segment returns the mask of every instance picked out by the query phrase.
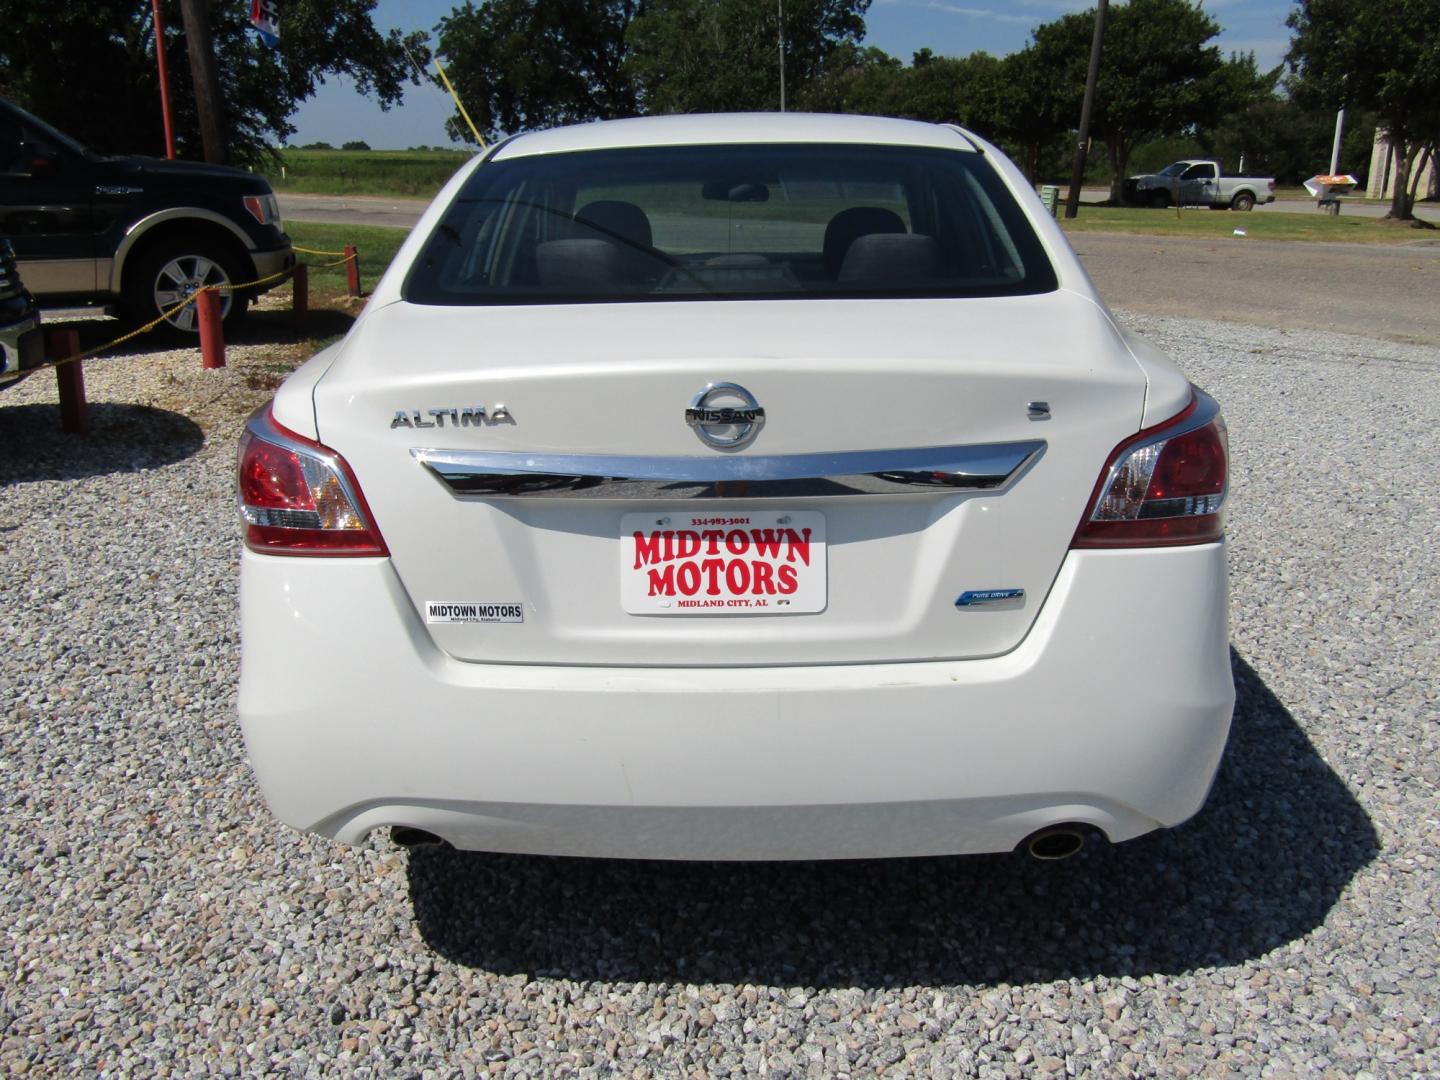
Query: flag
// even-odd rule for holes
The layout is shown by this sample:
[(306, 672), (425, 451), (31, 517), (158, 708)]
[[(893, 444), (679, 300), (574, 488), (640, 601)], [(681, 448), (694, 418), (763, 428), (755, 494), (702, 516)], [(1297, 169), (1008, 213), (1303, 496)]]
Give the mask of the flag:
[(251, 15), (250, 20), (264, 42), (271, 47), (277, 46), (279, 39), (279, 0), (251, 0)]

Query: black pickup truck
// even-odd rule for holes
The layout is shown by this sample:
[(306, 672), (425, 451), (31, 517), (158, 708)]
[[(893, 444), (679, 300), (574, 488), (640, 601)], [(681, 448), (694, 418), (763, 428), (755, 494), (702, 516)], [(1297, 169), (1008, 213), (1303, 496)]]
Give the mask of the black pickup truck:
[[(94, 153), (11, 102), (0, 97), (0, 235), (11, 240), (25, 284), (43, 306), (95, 305), (113, 309), (139, 324), (177, 306), (200, 286), (251, 283), (291, 267), (295, 257), (288, 237), (281, 229), (277, 201), (267, 181), (240, 169), (135, 156), (104, 156)], [(250, 301), (280, 280), (221, 294), (222, 315), (228, 326), (242, 318)], [(197, 329), (194, 305), (187, 305), (158, 327), (173, 337), (193, 339)]]
[(39, 314), (33, 298), (20, 279), (13, 251), (8, 241), (0, 237), (0, 390), (6, 389), (44, 361)]

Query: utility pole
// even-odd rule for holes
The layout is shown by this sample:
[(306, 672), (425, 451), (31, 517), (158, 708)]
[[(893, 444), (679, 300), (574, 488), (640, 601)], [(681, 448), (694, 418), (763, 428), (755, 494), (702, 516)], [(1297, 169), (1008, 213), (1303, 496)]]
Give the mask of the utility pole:
[(1344, 126), (1346, 107), (1344, 103), (1348, 100), (1348, 73), (1341, 76), (1341, 92), (1342, 104), (1337, 113), (1336, 125), (1329, 171), (1329, 175), (1334, 176), (1338, 172)]
[(1089, 134), (1101, 52), (1104, 22), (1108, 6), (1107, 0), (1098, 0), (1095, 22), (1074, 165), (1066, 204), (1065, 217), (1072, 220), (1077, 214), (1080, 191), (1083, 180), (1089, 144)]
[(226, 146), (219, 114), (220, 92), (205, 0), (180, 0), (181, 9), (205, 159), (209, 163), (225, 164), (227, 159)]
[(785, 60), (783, 0), (777, 0), (778, 12), (778, 40), (780, 84), (780, 110), (783, 114), (786, 110)]
[(1338, 171), (1344, 126), (1345, 109), (1342, 105), (1338, 112), (1329, 170), (1329, 175), (1336, 175)]

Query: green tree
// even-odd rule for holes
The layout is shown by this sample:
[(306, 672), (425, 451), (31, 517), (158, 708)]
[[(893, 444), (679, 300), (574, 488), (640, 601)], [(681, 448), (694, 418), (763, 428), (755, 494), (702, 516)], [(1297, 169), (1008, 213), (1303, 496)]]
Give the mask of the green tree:
[(912, 63), (894, 89), (889, 113), (909, 118), (939, 123), (957, 123), (972, 129), (983, 135), (993, 135), (998, 126), (1002, 105), (1002, 61), (982, 51), (959, 58), (936, 56), (927, 48), (913, 55)]
[[(1327, 167), (1332, 147), (1335, 118), (1333, 111), (1303, 101), (1295, 95), (1289, 82), (1281, 82), (1282, 67), (1260, 75), (1267, 92), (1254, 95), (1223, 117), (1213, 129), (1199, 133), (1192, 147), (1174, 154), (1157, 164), (1198, 153), (1219, 158), (1228, 166), (1238, 168), (1243, 159), (1244, 170), (1251, 175), (1272, 176), (1282, 183), (1295, 185)], [(1367, 174), (1376, 119), (1373, 113), (1352, 106), (1348, 112), (1339, 165), (1341, 171), (1363, 177)]]
[[(633, 21), (627, 33), (630, 54), (626, 66), (638, 86), (645, 110), (657, 113), (777, 109), (780, 103), (780, 26), (778, 6), (761, 0), (652, 0)], [(788, 92), (799, 94), (807, 83), (821, 75), (827, 59), (841, 50), (856, 48), (866, 32), (863, 17), (871, 0), (792, 0), (784, 6), (784, 69)]]
[[(469, 0), (439, 24), (437, 48), (462, 99), (486, 137), (519, 130), (638, 114), (776, 108), (779, 103), (778, 8), (760, 0), (609, 0), (596, 4), (566, 0)], [(785, 7), (786, 83), (797, 102), (831, 57), (857, 61), (868, 0), (793, 0)], [(458, 115), (448, 123), (454, 137), (471, 137)]]
[[(638, 91), (625, 67), (627, 31), (639, 7), (639, 0), (607, 0), (601, 3), (585, 3), (580, 0), (483, 0), (478, 6), (468, 0), (438, 25), (437, 52), (444, 58), (448, 75), (474, 121), (488, 139), (509, 132), (591, 120), (635, 115), (639, 112)], [(474, 141), (469, 129), (457, 114), (446, 124), (453, 138)]]
[(1440, 149), (1440, 36), (1434, 28), (1440, 24), (1440, 0), (1299, 0), (1287, 23), (1296, 32), (1286, 59), (1296, 73), (1298, 96), (1332, 109), (1348, 103), (1373, 110), (1396, 152), (1395, 191), (1388, 216), (1413, 221), (1414, 188), (1410, 170), (1412, 158), (1419, 155), (1416, 177)]
[(902, 61), (875, 47), (863, 47), (846, 43), (834, 49), (827, 58), (820, 72), (797, 91), (795, 99), (798, 108), (813, 112), (883, 115), (889, 111), (897, 93), (897, 85), (906, 70)]
[[(53, 0), (45, 4), (20, 5), (9, 15), (0, 44), (0, 92), (98, 151), (164, 153), (164, 144), (150, 5), (132, 0)], [(265, 47), (248, 25), (248, 4), (210, 0), (209, 13), (231, 159), (254, 164), (268, 155), (267, 148), (295, 132), (288, 119), (326, 76), (346, 76), (385, 109), (400, 101), (406, 80), (419, 81), (405, 48), (422, 64), (429, 58), (424, 34), (379, 33), (370, 16), (376, 0), (287, 0), (283, 8), (279, 48)], [(200, 157), (198, 128), (178, 4), (169, 0), (162, 6), (180, 156)], [(83, 78), (63, 78), (65, 72), (84, 72)]]
[(1214, 122), (1213, 126), (1196, 132), (1197, 141), (1206, 153), (1221, 160), (1228, 167), (1236, 167), (1243, 157), (1251, 170), (1261, 167), (1267, 154), (1274, 149), (1275, 132), (1269, 123), (1279, 118), (1283, 101), (1276, 92), (1284, 67), (1277, 67), (1267, 72), (1259, 72), (1253, 52), (1233, 55), (1217, 71), (1211, 84), (1230, 106)]
[(1073, 140), (1062, 140), (1078, 121), (1083, 80), (1078, 93), (1075, 86), (1060, 79), (1049, 65), (1052, 61), (1033, 42), (1024, 49), (1004, 58), (998, 73), (999, 86), (992, 131), (994, 139), (1009, 153), (1033, 184), (1045, 176), (1059, 178), (1068, 166), (1065, 143), (1073, 154)]
[[(1130, 155), (1137, 145), (1163, 135), (1186, 133), (1212, 124), (1233, 103), (1224, 95), (1228, 84), (1218, 76), (1224, 66), (1219, 48), (1206, 44), (1220, 33), (1220, 26), (1192, 0), (1134, 0), (1109, 8), (1092, 123), (1092, 135), (1106, 144), (1111, 168), (1111, 200), (1120, 201)], [(1062, 85), (1071, 97), (1072, 114), (1078, 120), (1094, 21), (1094, 10), (1065, 16), (1035, 29), (1033, 45), (1041, 70)]]
[(927, 48), (915, 53), (909, 67), (877, 48), (846, 46), (836, 49), (825, 61), (822, 72), (802, 89), (799, 107), (820, 112), (856, 112), (961, 124), (1007, 149), (1033, 182), (1043, 168), (1058, 168), (1057, 141), (1074, 120), (1070, 104), (1075, 95), (1045, 70), (1033, 47), (1000, 60), (981, 51), (961, 58), (939, 57)]

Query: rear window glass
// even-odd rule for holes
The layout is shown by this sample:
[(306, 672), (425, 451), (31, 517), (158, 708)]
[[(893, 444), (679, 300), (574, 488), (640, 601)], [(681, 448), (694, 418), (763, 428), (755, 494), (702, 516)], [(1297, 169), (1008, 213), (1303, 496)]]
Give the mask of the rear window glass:
[(414, 303), (459, 305), (823, 297), (971, 296), (1044, 292), (1056, 288), (1054, 271), (1019, 207), (988, 163), (978, 154), (920, 148), (805, 144), (644, 148), (521, 157), (480, 165), (429, 238), (403, 286), (406, 299)]

